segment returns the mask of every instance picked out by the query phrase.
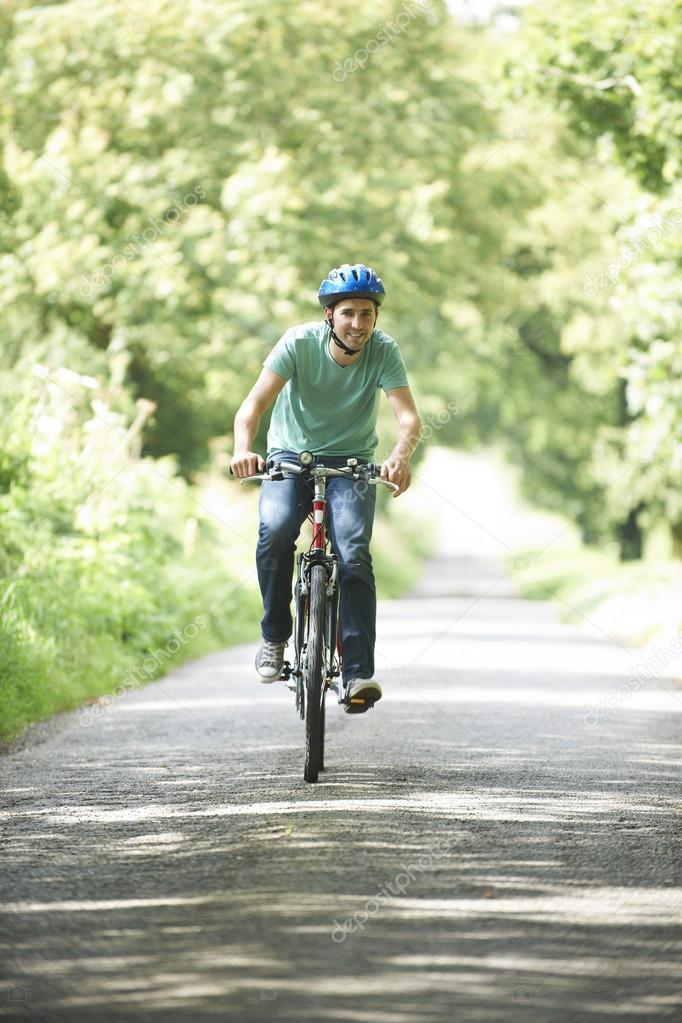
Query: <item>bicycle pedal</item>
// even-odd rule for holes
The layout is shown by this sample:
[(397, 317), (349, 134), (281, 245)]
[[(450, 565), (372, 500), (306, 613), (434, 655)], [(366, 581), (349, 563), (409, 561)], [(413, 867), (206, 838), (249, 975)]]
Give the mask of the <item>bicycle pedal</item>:
[(357, 713), (363, 713), (373, 708), (375, 701), (373, 700), (367, 700), (357, 697), (343, 702), (346, 713), (352, 714)]

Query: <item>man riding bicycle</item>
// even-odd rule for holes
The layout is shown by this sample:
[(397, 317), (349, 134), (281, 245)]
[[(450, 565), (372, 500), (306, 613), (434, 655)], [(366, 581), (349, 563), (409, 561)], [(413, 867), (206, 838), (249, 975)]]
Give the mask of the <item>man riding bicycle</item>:
[[(265, 460), (252, 449), (262, 415), (275, 403), (267, 439), (268, 457), (296, 459), (301, 450), (310, 450), (330, 467), (343, 467), (351, 456), (362, 462), (372, 461), (377, 441), (378, 390), (383, 389), (399, 424), (396, 445), (382, 466), (381, 477), (397, 486), (394, 497), (404, 492), (411, 483), (410, 461), (421, 427), (400, 351), (394, 339), (375, 327), (386, 292), (375, 271), (361, 264), (345, 264), (331, 271), (319, 288), (318, 299), (325, 311), (325, 320), (295, 326), (285, 333), (265, 360), (262, 372), (236, 414), (234, 426), (235, 448), (231, 466), (234, 476), (243, 478), (265, 470)], [(348, 698), (347, 711), (365, 710), (382, 696), (381, 685), (373, 678), (376, 619), (376, 593), (370, 550), (376, 495), (375, 488), (352, 492), (356, 484), (350, 479), (330, 478), (327, 493), (331, 544), (339, 560), (341, 645), (343, 656), (343, 677)], [(284, 670), (284, 652), (293, 627), (290, 606), (295, 542), (310, 509), (311, 495), (306, 480), (296, 477), (262, 484), (259, 509), (260, 521), (256, 560), (264, 611), (261, 623), (262, 643), (256, 658), (256, 670), (262, 682), (275, 682)], [(351, 697), (362, 697), (365, 702), (350, 704)]]

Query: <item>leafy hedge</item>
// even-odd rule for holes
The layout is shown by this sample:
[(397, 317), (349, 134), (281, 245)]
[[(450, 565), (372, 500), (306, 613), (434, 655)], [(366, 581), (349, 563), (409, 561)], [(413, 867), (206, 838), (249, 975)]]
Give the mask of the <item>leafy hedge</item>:
[(173, 460), (139, 457), (139, 432), (154, 407), (143, 401), (134, 406), (124, 394), (105, 389), (95, 378), (37, 366), (24, 396), (0, 424), (0, 664), (0, 736), (13, 736), (27, 724), (54, 711), (77, 706), (87, 698), (110, 690), (127, 677), (145, 681), (187, 658), (257, 631), (258, 603), (248, 573), (242, 578), (228, 567), (226, 549), (210, 516), (198, 510), (192, 489), (177, 473)]

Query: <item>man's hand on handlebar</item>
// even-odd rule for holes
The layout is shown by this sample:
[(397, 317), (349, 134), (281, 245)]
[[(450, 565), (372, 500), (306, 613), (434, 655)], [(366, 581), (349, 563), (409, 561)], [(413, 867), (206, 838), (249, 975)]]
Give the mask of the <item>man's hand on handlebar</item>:
[(396, 485), (398, 489), (391, 494), (394, 499), (407, 490), (411, 482), (411, 467), (408, 461), (394, 457), (389, 457), (383, 464), (381, 468), (381, 478)]
[(363, 479), (370, 483), (382, 482), (393, 491), (393, 497), (397, 496), (409, 486), (411, 476), (409, 464), (395, 459), (390, 459), (382, 466), (360, 464), (354, 459), (352, 465), (337, 468), (327, 467), (321, 464), (308, 466), (285, 460), (267, 463), (263, 457), (252, 451), (235, 452), (230, 465), (230, 473), (243, 482), (249, 479), (264, 479), (280, 480), (291, 474), (310, 474), (315, 477), (344, 477), (356, 480)]
[(256, 453), (251, 451), (244, 451), (242, 452), (235, 452), (230, 464), (230, 468), (233, 475), (238, 478), (243, 478), (261, 473), (265, 471), (266, 464), (264, 458)]

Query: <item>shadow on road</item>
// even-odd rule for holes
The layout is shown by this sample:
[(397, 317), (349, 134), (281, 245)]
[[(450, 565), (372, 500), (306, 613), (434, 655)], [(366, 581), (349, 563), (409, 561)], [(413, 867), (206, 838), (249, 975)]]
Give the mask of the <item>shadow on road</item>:
[[(661, 742), (641, 745), (636, 756), (600, 773), (597, 754), (576, 772), (566, 753), (554, 759), (542, 745), (499, 748), (453, 743), (427, 768), (426, 737), (401, 767), (334, 767), (317, 788), (299, 783), (295, 750), (280, 752), (279, 772), (268, 776), (267, 767), (236, 778), (213, 749), (211, 764), (176, 753), (165, 758), (164, 775), (134, 760), (91, 762), (107, 796), (86, 801), (52, 789), (50, 806), (14, 810), (15, 836), (4, 870), (15, 879), (2, 913), (10, 938), (8, 1004), (12, 1018), (82, 1021), (187, 1019), (424, 1021), (513, 1019), (612, 1019), (612, 992), (618, 991), (618, 1019), (665, 1018), (679, 991), (679, 889), (674, 887), (675, 862), (665, 841), (676, 825), (674, 816), (655, 791), (674, 775), (661, 756)], [(27, 803), (39, 793), (26, 790), (14, 798)], [(638, 777), (638, 797), (626, 789)]]

